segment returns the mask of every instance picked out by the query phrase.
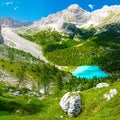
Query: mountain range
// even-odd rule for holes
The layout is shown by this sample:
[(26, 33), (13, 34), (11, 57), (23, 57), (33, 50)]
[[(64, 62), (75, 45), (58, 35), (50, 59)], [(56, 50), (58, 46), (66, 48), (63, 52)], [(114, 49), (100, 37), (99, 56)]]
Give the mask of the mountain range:
[(61, 11), (56, 13), (57, 14), (50, 14), (49, 16), (38, 21), (33, 23), (31, 26), (31, 28), (37, 28), (42, 29), (49, 28), (54, 29), (58, 31), (62, 31), (65, 28), (66, 24), (72, 24), (79, 28), (87, 28), (94, 27), (98, 28), (108, 24), (120, 22), (120, 5), (110, 6), (105, 6), (101, 9), (96, 10), (92, 12), (87, 12), (89, 11), (84, 10), (76, 4), (72, 4), (72, 5), (65, 9)]
[[(67, 104), (65, 100), (66, 107), (74, 108), (76, 109), (77, 107), (81, 109), (81, 114), (75, 117), (76, 120), (86, 120), (90, 119), (99, 120), (119, 120), (120, 116), (120, 54), (120, 5), (110, 6), (111, 7), (105, 6), (101, 9), (90, 12), (84, 10), (76, 4), (74, 4), (59, 12), (52, 14), (47, 17), (33, 23), (28, 22), (24, 23), (24, 22), (17, 21), (11, 18), (1, 18), (0, 21), (0, 120), (22, 120), (20, 119), (29, 120), (59, 120), (63, 119), (68, 120), (75, 120), (67, 116), (66, 112), (63, 112), (59, 105), (61, 99), (64, 94), (70, 92), (70, 100), (67, 99), (68, 103)], [(85, 66), (89, 68), (90, 66), (97, 67), (97, 66), (103, 71), (108, 74), (108, 77), (102, 78), (104, 77), (98, 78), (97, 77), (100, 73), (96, 73), (92, 80), (91, 79), (87, 79), (83, 76), (88, 76), (93, 74), (94, 69), (88, 70), (86, 74), (80, 71), (82, 77), (76, 78), (72, 73), (79, 66)], [(78, 104), (78, 100), (74, 100), (74, 93), (70, 91), (76, 91), (80, 97), (82, 105), (81, 106)], [(75, 101), (75, 106), (70, 105), (72, 101)]]
[(59, 31), (63, 31), (66, 27), (68, 24), (72, 26), (71, 27), (85, 28), (92, 28), (90, 27), (100, 28), (107, 24), (116, 23), (120, 22), (120, 5), (108, 6), (104, 6), (103, 8), (96, 10), (92, 12), (88, 12), (88, 11), (82, 9), (79, 5), (75, 4), (72, 4), (67, 8), (59, 12), (52, 14), (51, 14), (46, 17), (44, 17), (37, 21), (31, 22), (23, 22), (16, 20), (15, 20), (11, 18), (0, 18), (0, 25), (5, 25), (13, 28), (22, 27), (27, 27), (27, 29), (45, 29), (50, 28)]
[(6, 26), (14, 28), (22, 27), (26, 27), (32, 24), (32, 22), (22, 22), (18, 20), (15, 20), (11, 18), (0, 18), (0, 25)]

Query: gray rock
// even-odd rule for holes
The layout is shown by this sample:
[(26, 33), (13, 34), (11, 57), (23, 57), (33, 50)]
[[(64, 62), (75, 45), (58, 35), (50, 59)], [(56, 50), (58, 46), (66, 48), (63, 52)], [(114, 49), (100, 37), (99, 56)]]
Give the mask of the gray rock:
[(80, 108), (81, 104), (81, 100), (79, 94), (75, 92), (69, 92), (65, 94), (62, 98), (60, 102), (60, 105), (64, 112), (67, 112), (69, 117), (74, 117), (78, 115), (79, 113), (80, 115), (81, 109)]
[(20, 91), (17, 91), (12, 94), (15, 96), (19, 96), (20, 95)]
[(117, 90), (116, 89), (112, 89), (108, 92), (110, 93), (108, 94), (105, 93), (103, 96), (107, 101), (114, 97), (117, 93)]
[(97, 88), (109, 87), (109, 84), (107, 83), (100, 83), (96, 85), (96, 89)]
[[(71, 24), (74, 23), (76, 25), (82, 25), (82, 24), (87, 22), (88, 20), (89, 18), (90, 20), (90, 12), (88, 12), (84, 10), (76, 4), (72, 4), (72, 5), (68, 7), (68, 8), (56, 13), (57, 14), (51, 14), (47, 17), (46, 18), (42, 18), (42, 19), (33, 23), (33, 25), (31, 25), (31, 28), (37, 28), (42, 29), (51, 28), (53, 30), (62, 31), (60, 32), (64, 31), (64, 23), (68, 24), (68, 26), (70, 22)], [(72, 26), (74, 27), (73, 24)], [(70, 26), (71, 28), (71, 25)], [(68, 33), (68, 30), (67, 31)]]

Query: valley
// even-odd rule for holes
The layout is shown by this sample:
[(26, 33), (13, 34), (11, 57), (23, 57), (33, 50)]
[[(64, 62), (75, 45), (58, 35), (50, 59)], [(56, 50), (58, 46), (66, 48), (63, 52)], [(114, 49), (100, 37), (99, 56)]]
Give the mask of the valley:
[[(0, 37), (0, 120), (62, 120), (60, 119), (69, 120), (108, 120), (119, 120), (120, 116), (120, 111), (119, 113), (120, 105), (120, 36), (120, 15), (119, 13), (120, 9), (119, 5), (107, 7), (103, 7), (102, 9), (91, 12), (84, 10), (80, 7), (78, 5), (74, 4), (63, 10), (54, 14), (49, 15), (49, 16), (31, 24), (27, 26), (21, 22), (17, 22), (20, 24), (10, 24), (12, 19), (8, 19), (6, 25), (2, 18)], [(88, 77), (92, 74), (98, 70), (94, 70), (88, 71), (87, 79), (84, 77), (76, 77), (72, 75), (73, 71), (79, 66), (92, 66), (102, 70), (107, 74), (105, 77), (101, 77), (93, 76), (92, 79)], [(65, 106), (69, 107), (71, 111), (69, 111), (74, 117), (70, 117), (60, 106), (61, 97), (70, 91), (70, 95), (72, 102), (65, 101)], [(81, 106), (77, 106), (81, 110), (78, 114), (74, 113), (75, 106), (77, 103), (74, 98), (73, 92), (75, 92), (80, 96), (80, 100)], [(101, 11), (105, 14), (100, 14)], [(99, 87), (98, 89), (99, 84), (103, 84)], [(98, 17), (95, 16), (99, 13)], [(78, 75), (80, 74), (78, 70)], [(70, 104), (72, 107), (71, 109)]]

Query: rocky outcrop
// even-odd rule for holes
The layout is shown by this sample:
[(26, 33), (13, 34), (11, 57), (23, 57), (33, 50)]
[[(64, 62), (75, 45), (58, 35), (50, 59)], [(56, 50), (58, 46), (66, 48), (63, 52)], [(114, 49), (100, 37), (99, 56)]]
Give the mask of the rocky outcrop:
[(96, 89), (97, 88), (109, 87), (109, 84), (107, 83), (100, 83), (96, 85)]
[(74, 4), (68, 7), (68, 8), (56, 13), (57, 14), (51, 14), (47, 17), (46, 18), (42, 18), (41, 20), (34, 22), (32, 26), (31, 27), (31, 28), (35, 28), (36, 27), (40, 29), (43, 29), (50, 28), (54, 30), (54, 29), (58, 31), (62, 31), (64, 30), (63, 27), (65, 24), (69, 23), (77, 25), (82, 25), (82, 24), (87, 22), (87, 21), (90, 17), (90, 13), (84, 10), (76, 4)]
[(97, 30), (100, 26), (100, 28), (107, 24), (116, 23), (120, 22), (120, 5), (110, 6), (104, 6), (103, 8), (96, 10), (92, 12), (87, 12), (89, 11), (84, 10), (76, 4), (72, 4), (67, 8), (61, 11), (56, 13), (57, 14), (53, 14), (47, 15), (49, 16), (33, 23), (34, 24), (29, 27), (33, 29), (34, 28), (43, 29), (50, 28), (54, 30), (61, 31), (63, 32), (64, 30), (63, 26), (66, 25), (63, 23), (69, 24), (73, 24), (77, 26), (75, 27), (84, 28), (97, 27)]
[(70, 117), (74, 117), (78, 115), (79, 113), (80, 115), (81, 110), (80, 106), (81, 108), (81, 100), (79, 94), (76, 92), (69, 92), (65, 94), (62, 98), (60, 102), (60, 105), (64, 112), (68, 113), (69, 118)]

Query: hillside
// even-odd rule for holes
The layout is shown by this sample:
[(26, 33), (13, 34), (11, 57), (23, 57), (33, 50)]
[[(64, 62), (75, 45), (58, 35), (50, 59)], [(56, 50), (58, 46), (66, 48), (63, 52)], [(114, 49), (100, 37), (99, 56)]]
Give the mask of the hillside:
[[(81, 95), (83, 103), (83, 111), (81, 115), (74, 119), (77, 119), (82, 118), (83, 120), (88, 118), (86, 118), (86, 117), (89, 112), (86, 113), (84, 110), (90, 110), (85, 108), (85, 106), (89, 106), (88, 96), (86, 99), (87, 94), (89, 94), (90, 99), (93, 103), (90, 104), (90, 109), (94, 104), (96, 107), (96, 102), (100, 100), (96, 97), (96, 93), (98, 96), (98, 91), (100, 92), (99, 95), (101, 95), (100, 99), (102, 99), (102, 97), (103, 93), (108, 92), (108, 90), (112, 88), (116, 88), (119, 92), (119, 82), (114, 84), (108, 79), (96, 79), (92, 81), (79, 80), (71, 76), (71, 74), (67, 72), (61, 71), (54, 67), (38, 59), (27, 53), (11, 48), (2, 45), (1, 47), (0, 45), (0, 77), (1, 75), (0, 82), (0, 119), (9, 119), (7, 120), (16, 119), (21, 119), (25, 120), (27, 119), (31, 120), (35, 119), (47, 119), (45, 120), (54, 119), (61, 119), (60, 116), (62, 116), (66, 119), (71, 119), (67, 117), (67, 116), (62, 110), (59, 105), (59, 102), (64, 93), (68, 92), (66, 91), (82, 90)], [(111, 86), (110, 88), (102, 89), (102, 91), (94, 89), (94, 88), (87, 91), (83, 91), (96, 85), (98, 83), (103, 81), (110, 82)], [(45, 95), (41, 93), (41, 89), (43, 92), (43, 87), (45, 91)], [(81, 88), (77, 88), (79, 84), (82, 84)], [(113, 99), (118, 99), (119, 95), (118, 93), (117, 96)], [(102, 113), (98, 114), (96, 115), (106, 115)], [(93, 101), (93, 97), (97, 99), (97, 100)], [(59, 109), (59, 113), (55, 112)], [(119, 109), (119, 105), (118, 107), (114, 109)], [(103, 103), (108, 105), (107, 102)], [(112, 115), (109, 117), (114, 118)], [(93, 93), (94, 91), (94, 96), (92, 95)], [(102, 103), (101, 105), (101, 110), (102, 108)], [(94, 115), (94, 111), (93, 109), (93, 113)], [(107, 108), (106, 111), (108, 110)], [(93, 116), (88, 116), (91, 117)]]
[[(0, 120), (59, 120), (61, 119), (68, 120), (119, 120), (120, 116), (120, 111), (119, 113), (120, 105), (120, 5), (112, 6), (104, 6), (102, 9), (91, 12), (84, 10), (80, 7), (78, 5), (74, 4), (63, 10), (40, 20), (28, 27), (22, 27), (18, 29), (14, 29), (9, 27), (2, 26), (2, 29), (0, 29)], [(59, 103), (64, 94), (68, 92), (72, 92), (77, 91), (81, 97), (80, 96), (82, 106), (78, 106), (82, 111), (78, 116), (74, 118), (70, 118), (60, 107)], [(93, 76), (91, 80), (84, 77), (80, 78), (74, 77), (71, 73), (79, 66), (96, 66), (102, 70), (107, 73), (108, 77), (101, 78), (97, 78), (97, 76)], [(96, 86), (99, 83), (108, 83), (108, 87), (98, 89)], [(105, 96), (109, 97), (108, 95), (111, 89), (116, 91), (116, 94), (113, 94), (111, 99), (107, 100)], [(74, 94), (71, 93), (69, 99), (72, 95), (71, 101), (74, 101)], [(68, 106), (70, 108), (70, 103), (67, 98)], [(94, 73), (92, 69), (88, 74)], [(75, 105), (79, 104), (75, 100)]]
[(0, 80), (0, 84), (3, 84), (9, 88), (12, 87), (16, 90), (19, 89), (24, 89), (24, 88), (29, 90), (36, 91), (39, 93), (40, 93), (40, 89), (44, 89), (47, 93), (49, 91), (50, 93), (49, 89), (46, 88), (49, 86), (51, 86), (51, 84), (54, 86), (58, 85), (59, 79), (61, 83), (69, 78), (70, 79), (71, 79), (71, 75), (65, 72), (59, 70), (52, 65), (46, 63), (37, 58), (33, 57), (31, 54), (11, 48), (3, 46), (0, 45)]
[(11, 28), (6, 27), (2, 27), (1, 33), (3, 37), (4, 41), (4, 44), (10, 47), (25, 51), (26, 52), (31, 54), (37, 58), (39, 58), (44, 61), (47, 62), (47, 61), (42, 54), (42, 52), (40, 46), (38, 46), (38, 45), (31, 42), (19, 36), (15, 33), (13, 32)]
[[(62, 110), (59, 105), (60, 100), (62, 96), (61, 94), (60, 94), (56, 96), (51, 95), (49, 96), (45, 96), (44, 100), (38, 100), (38, 97), (32, 97), (24, 95), (20, 96), (16, 96), (10, 95), (7, 93), (7, 91), (0, 96), (0, 109), (3, 108), (5, 109), (1, 111), (0, 112), (0, 119), (5, 120), (20, 120), (18, 119), (25, 120), (39, 120), (37, 119), (46, 120), (58, 120), (62, 119), (69, 120), (78, 120), (80, 119), (85, 120), (92, 119), (97, 120), (101, 119), (106, 120), (106, 119), (111, 120), (119, 120), (120, 116), (120, 111), (119, 113), (120, 105), (120, 99), (119, 101), (120, 95), (120, 82), (116, 82), (118, 83), (111, 84), (110, 86), (111, 87), (98, 89), (94, 88), (81, 92), (80, 94), (82, 98), (82, 112), (78, 117), (74, 118), (69, 118)], [(108, 102), (103, 96), (104, 94), (109, 92), (110, 89), (117, 89), (118, 92), (117, 95), (112, 98)], [(58, 111), (60, 112), (55, 112)]]

